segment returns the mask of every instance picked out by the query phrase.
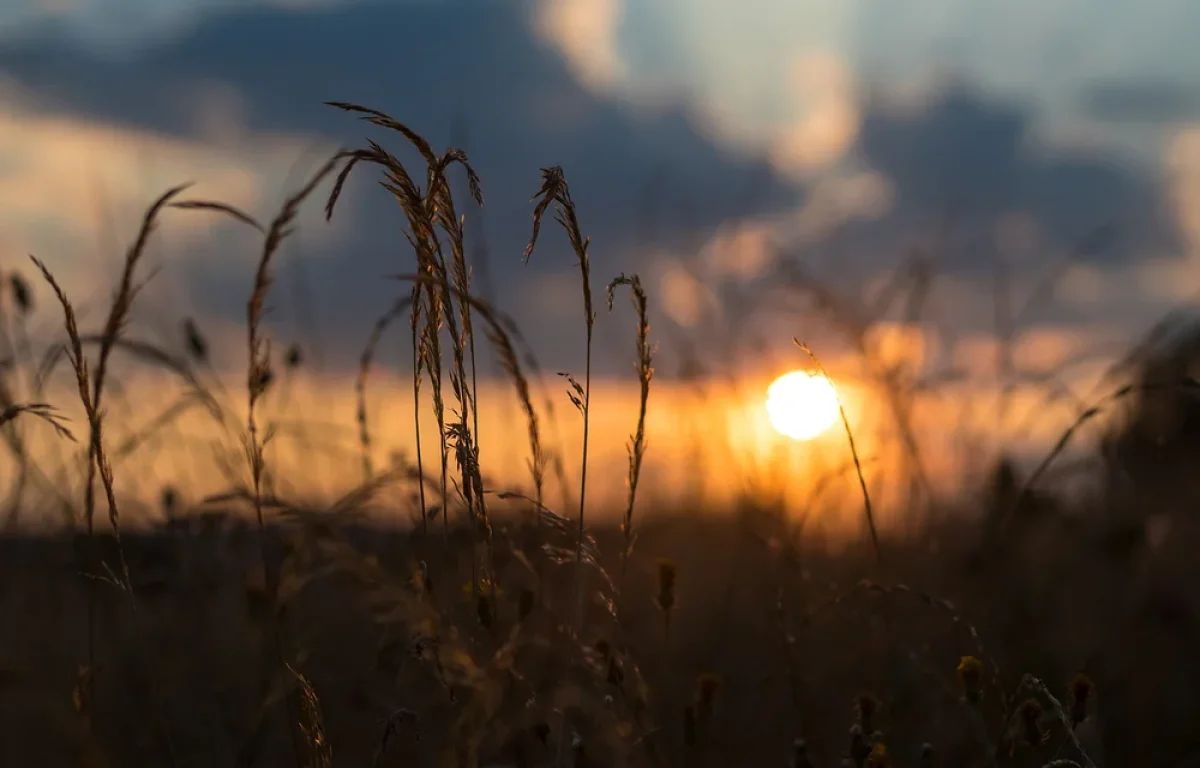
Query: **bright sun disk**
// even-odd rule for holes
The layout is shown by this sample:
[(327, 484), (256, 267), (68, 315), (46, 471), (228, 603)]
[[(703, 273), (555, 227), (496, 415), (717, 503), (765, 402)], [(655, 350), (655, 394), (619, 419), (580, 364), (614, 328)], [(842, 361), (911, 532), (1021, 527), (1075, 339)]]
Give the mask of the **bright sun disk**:
[(796, 370), (780, 376), (767, 389), (766, 409), (771, 425), (780, 434), (796, 440), (811, 440), (830, 428), (839, 419), (839, 402), (833, 386), (827, 378), (819, 374)]

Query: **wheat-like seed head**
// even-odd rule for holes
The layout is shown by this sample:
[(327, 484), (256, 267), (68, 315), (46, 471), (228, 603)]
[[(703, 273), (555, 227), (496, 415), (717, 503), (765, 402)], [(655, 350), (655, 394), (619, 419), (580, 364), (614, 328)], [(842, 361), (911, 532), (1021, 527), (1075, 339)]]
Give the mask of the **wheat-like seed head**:
[(12, 421), (24, 414), (36, 417), (51, 426), (57, 435), (75, 443), (75, 438), (71, 431), (65, 425), (66, 419), (58, 414), (54, 407), (45, 403), (26, 403), (24, 404), (10, 404), (0, 412), (0, 426)]
[[(105, 451), (102, 429), (102, 415), (93, 396), (102, 390), (98, 388), (89, 388), (89, 371), (88, 362), (83, 353), (83, 345), (78, 329), (74, 308), (63, 290), (45, 265), (31, 256), (59, 300), (64, 314), (64, 321), (70, 344), (68, 357), (75, 371), (79, 396), (88, 419), (91, 436), (89, 446), (89, 478), (94, 480), (94, 473), (98, 471), (109, 506), (109, 517), (117, 547), (123, 581), (120, 585), (132, 596), (132, 583), (120, 536), (120, 515), (115, 492), (113, 473)], [(89, 535), (92, 531), (94, 504), (90, 482), (85, 509)]]
[(653, 351), (649, 343), (649, 325), (646, 294), (637, 273), (629, 276), (622, 274), (610, 282), (607, 288), (607, 296), (609, 311), (613, 309), (614, 295), (617, 286), (629, 285), (637, 318), (637, 360), (635, 366), (640, 384), (638, 417), (635, 432), (631, 435), (628, 447), (628, 497), (622, 527), (624, 542), (621, 558), (621, 583), (623, 588), (627, 564), (634, 545), (633, 519), (637, 491), (646, 449), (645, 426), (651, 380), (653, 375)]

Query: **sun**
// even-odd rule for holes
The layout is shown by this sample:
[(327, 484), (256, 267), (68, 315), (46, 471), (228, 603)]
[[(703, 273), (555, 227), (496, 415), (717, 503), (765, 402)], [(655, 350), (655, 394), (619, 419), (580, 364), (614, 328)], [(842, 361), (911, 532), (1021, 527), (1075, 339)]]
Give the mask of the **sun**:
[(839, 401), (833, 386), (827, 378), (819, 374), (796, 370), (780, 376), (767, 389), (766, 409), (771, 425), (781, 435), (797, 440), (811, 440), (830, 428), (839, 418)]

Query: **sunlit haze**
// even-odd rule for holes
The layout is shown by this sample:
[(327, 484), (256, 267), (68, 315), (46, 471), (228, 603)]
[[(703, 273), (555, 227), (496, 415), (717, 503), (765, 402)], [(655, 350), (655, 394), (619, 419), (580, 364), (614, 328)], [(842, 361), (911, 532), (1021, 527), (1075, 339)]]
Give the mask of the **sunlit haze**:
[[(596, 388), (589, 471), (599, 515), (620, 507), (638, 404), (634, 313), (623, 293), (609, 313), (599, 300), (609, 279), (636, 271), (646, 289), (653, 362), (642, 491), (678, 503), (695, 484), (680, 467), (707, 466), (706, 480), (731, 498), (766, 485), (798, 495), (849, 457), (828, 381), (796, 374), (770, 379), (803, 363), (789, 339), (802, 332), (829, 367), (881, 499), (916, 466), (945, 494), (981, 475), (1003, 453), (1036, 463), (1085, 404), (1114, 386), (1110, 368), (1170, 309), (1187, 314), (1200, 284), (1200, 95), (1195, 91), (1197, 4), (1168, 0), (1092, 9), (1075, 4), (916, 1), (899, 8), (856, 0), (551, 0), (512, 2), (301, 0), (103, 3), (30, 1), (0, 8), (0, 248), (4, 269), (27, 277), (36, 303), (19, 319), (6, 301), (19, 355), (62, 341), (62, 317), (26, 257), (33, 252), (56, 273), (88, 331), (100, 328), (118, 265), (148, 204), (168, 186), (195, 181), (187, 197), (228, 202), (264, 221), (334, 149), (392, 138), (321, 103), (338, 98), (382, 109), (426, 135), (435, 147), (463, 146), (480, 176), (485, 204), (480, 210), (461, 197), (473, 291), (512, 320), (520, 358), (535, 361), (533, 406), (572, 483), (581, 422), (554, 372), (583, 376), (585, 331), (576, 259), (557, 227), (549, 227), (528, 266), (522, 262), (540, 167), (563, 165), (590, 248), (596, 319), (590, 371)], [(397, 450), (412, 458), (411, 340), (402, 320), (385, 329), (364, 391), (370, 445), (361, 448), (355, 378), (371, 329), (406, 289), (386, 276), (414, 271), (403, 219), (383, 189), (355, 171), (330, 222), (321, 211), (328, 182), (304, 206), (276, 264), (266, 323), (278, 357), (294, 343), (304, 359), (263, 405), (284, 414), (292, 398), (312, 397), (311, 409), (289, 412), (272, 449), (299, 462), (319, 443), (337, 443), (339, 455), (293, 481), (328, 496), (361, 478), (362, 450), (379, 467)], [(219, 216), (166, 210), (151, 239), (128, 336), (185, 355), (184, 317), (203, 330), (209, 353), (196, 375), (228, 383), (222, 398), (244, 418), (245, 311), (258, 245), (254, 231)], [(116, 472), (118, 488), (152, 505), (158, 488), (173, 483), (200, 499), (234, 480), (214, 459), (213, 443), (229, 438), (171, 410), (182, 386), (118, 352), (107, 435), (130, 440), (163, 416), (195, 436), (190, 448), (164, 438), (137, 474)], [(479, 459), (497, 487), (530, 483), (520, 404), (499, 359), (478, 333), (478, 380), (487, 390)], [(61, 364), (46, 383), (71, 413), (72, 380)], [(1099, 418), (1069, 446), (1086, 455), (1105, 426)], [(13, 396), (34, 399), (36, 380), (18, 375)], [(422, 443), (437, 454), (436, 430), (423, 423)], [(55, 446), (55, 466), (81, 451)], [(24, 489), (27, 499), (49, 490), (41, 479)], [(24, 438), (39, 446), (46, 437), (31, 425)]]
[(835, 423), (839, 415), (837, 395), (831, 382), (823, 376), (803, 371), (793, 371), (777, 378), (767, 390), (765, 406), (773, 427), (781, 434), (796, 440), (810, 440), (826, 430)]

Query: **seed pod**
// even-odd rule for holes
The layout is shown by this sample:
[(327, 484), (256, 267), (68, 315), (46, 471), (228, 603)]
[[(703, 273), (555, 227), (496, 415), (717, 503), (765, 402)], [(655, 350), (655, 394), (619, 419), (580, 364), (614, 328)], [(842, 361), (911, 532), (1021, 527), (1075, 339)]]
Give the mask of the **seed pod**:
[(863, 763), (872, 752), (872, 748), (867, 739), (861, 726), (854, 724), (850, 730), (850, 745), (849, 754), (855, 765), (862, 765)]
[(930, 743), (927, 742), (922, 745), (921, 750), (920, 762), (921, 768), (934, 768), (935, 762), (935, 751), (933, 747)]
[(275, 377), (273, 370), (268, 366), (259, 369), (255, 378), (254, 385), (257, 391), (261, 394), (265, 393), (273, 382)]
[(1088, 676), (1079, 673), (1072, 680), (1069, 686), (1070, 716), (1072, 727), (1076, 727), (1088, 717), (1088, 703), (1095, 686)]
[(293, 344), (288, 349), (285, 356), (285, 364), (288, 370), (296, 370), (303, 362), (303, 354), (301, 349), (298, 344)]
[(702, 719), (708, 719), (712, 717), (715, 707), (716, 698), (720, 687), (720, 679), (716, 674), (706, 673), (699, 676), (697, 680), (696, 699), (696, 706), (697, 712)]
[(863, 693), (856, 699), (856, 708), (859, 724), (865, 733), (872, 733), (875, 731), (874, 724), (874, 718), (880, 706), (881, 702), (870, 693)]
[(867, 758), (866, 763), (867, 768), (887, 768), (891, 765), (889, 756), (885, 745), (881, 743), (874, 745)]
[(616, 656), (611, 656), (608, 662), (607, 681), (610, 685), (619, 686), (624, 682), (624, 673), (619, 660)]
[(208, 358), (208, 345), (192, 318), (186, 318), (183, 323), (183, 328), (187, 347), (190, 354), (197, 362), (206, 362)]
[(793, 749), (792, 768), (814, 768), (812, 763), (808, 755), (807, 743), (802, 739), (798, 738), (793, 741)]
[(980, 660), (972, 656), (962, 656), (957, 668), (957, 672), (966, 700), (972, 704), (978, 704), (982, 697), (983, 665)]
[(432, 595), (434, 591), (434, 585), (430, 574), (430, 570), (426, 561), (423, 560), (419, 562), (419, 576), (424, 594), (428, 595)]
[(160, 501), (164, 516), (168, 521), (173, 520), (177, 512), (178, 496), (176, 489), (172, 486), (168, 485), (162, 489), (161, 494)]
[(1044, 734), (1041, 724), (1041, 720), (1044, 710), (1041, 704), (1033, 699), (1028, 699), (1020, 707), (1019, 714), (1023, 729), (1023, 736), (1029, 745), (1036, 745), (1041, 744)]
[(12, 272), (9, 277), (11, 290), (14, 302), (21, 315), (27, 315), (32, 311), (33, 305), (31, 289), (19, 272)]
[(676, 604), (676, 568), (674, 562), (663, 560), (658, 562), (658, 594), (655, 600), (663, 613), (664, 625), (664, 630), (668, 635), (670, 631), (671, 614)]
[(600, 658), (607, 661), (612, 656), (612, 649), (610, 643), (602, 638), (595, 641), (593, 645), (593, 649)]

